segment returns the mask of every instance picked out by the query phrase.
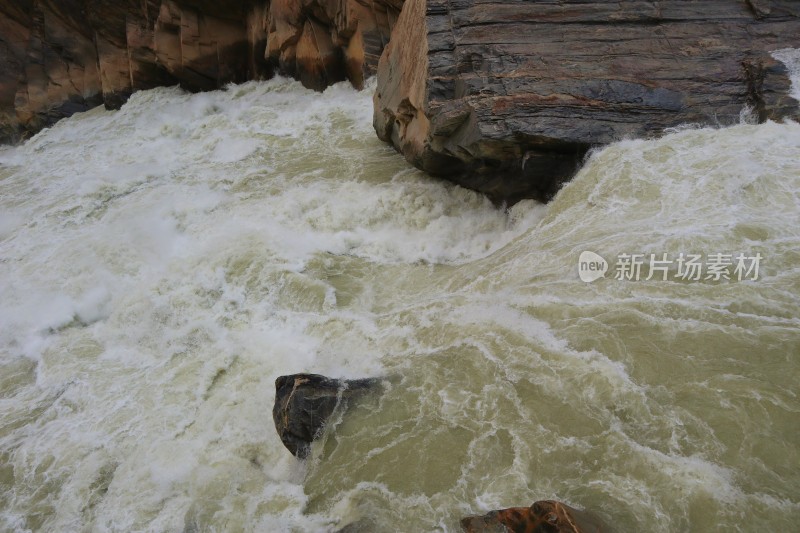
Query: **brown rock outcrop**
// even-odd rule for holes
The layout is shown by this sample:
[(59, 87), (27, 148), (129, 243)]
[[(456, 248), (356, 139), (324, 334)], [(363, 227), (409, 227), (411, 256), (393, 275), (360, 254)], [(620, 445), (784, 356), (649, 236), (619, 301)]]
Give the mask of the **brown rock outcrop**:
[(311, 443), (316, 439), (337, 407), (344, 408), (348, 401), (376, 387), (380, 382), (375, 379), (345, 380), (329, 378), (315, 374), (295, 374), (278, 377), (275, 382), (276, 392), (273, 410), (273, 420), (277, 431), (283, 443), (292, 454), (302, 459), (308, 455)]
[(364, 80), (375, 72), (381, 54), (402, 7), (403, 0), (272, 0), (269, 9), (267, 47), (267, 56), (282, 72), (299, 78), (307, 87), (321, 89), (332, 83), (348, 79), (357, 87), (363, 86)]
[(490, 195), (495, 201), (512, 203), (523, 198), (547, 199), (575, 172), (589, 148), (629, 137), (649, 137), (681, 124), (730, 124), (739, 121), (740, 111), (748, 104), (760, 120), (798, 117), (798, 102), (788, 96), (790, 84), (785, 67), (767, 53), (774, 49), (800, 46), (800, 3), (794, 0), (625, 1), (621, 2), (570, 0), (539, 2), (511, 0), (500, 3), (487, 0), (407, 0), (378, 68), (378, 86), (375, 97), (374, 125), (380, 139), (393, 144), (414, 166)]
[(0, 0), (0, 143), (27, 136), (65, 116), (103, 103), (110, 108), (119, 108), (134, 91), (177, 83), (191, 91), (215, 89), (227, 83), (270, 77), (277, 72), (298, 78), (308, 87), (321, 90), (332, 83), (348, 79), (359, 88), (374, 69), (402, 5), (400, 0)]
[(536, 501), (531, 507), (510, 508), (491, 512), (482, 516), (467, 517), (461, 520), (462, 529), (467, 533), (608, 533), (613, 531), (590, 512), (580, 511), (560, 502), (551, 500)]

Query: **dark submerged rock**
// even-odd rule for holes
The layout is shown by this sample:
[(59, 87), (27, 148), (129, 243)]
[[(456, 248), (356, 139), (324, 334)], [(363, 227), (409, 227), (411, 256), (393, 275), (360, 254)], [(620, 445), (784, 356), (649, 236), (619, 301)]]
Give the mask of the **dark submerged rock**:
[(461, 520), (462, 529), (467, 533), (607, 533), (612, 531), (609, 527), (601, 522), (599, 518), (586, 511), (580, 511), (560, 502), (551, 500), (536, 501), (530, 508), (521, 507), (492, 511), (485, 515), (468, 517)]
[(273, 417), (276, 429), (283, 443), (292, 454), (302, 459), (308, 456), (311, 442), (318, 436), (337, 407), (344, 408), (347, 401), (372, 389), (381, 384), (379, 379), (362, 379), (354, 380), (334, 379), (315, 374), (295, 374), (278, 377), (275, 382), (276, 390)]

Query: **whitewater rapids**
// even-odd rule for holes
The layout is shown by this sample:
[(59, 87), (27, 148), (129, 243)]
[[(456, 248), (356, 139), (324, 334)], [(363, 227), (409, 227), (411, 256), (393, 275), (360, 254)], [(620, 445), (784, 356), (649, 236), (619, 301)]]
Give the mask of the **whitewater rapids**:
[[(624, 532), (790, 531), (800, 519), (800, 126), (795, 123), (685, 129), (652, 141), (622, 141), (593, 154), (580, 174), (547, 206), (528, 201), (503, 211), (475, 193), (426, 177), (374, 137), (370, 94), (338, 85), (319, 95), (283, 78), (192, 95), (172, 87), (139, 92), (118, 112), (97, 109), (62, 121), (20, 146), (0, 148), (0, 529), (8, 531), (332, 531), (359, 519), (367, 531), (457, 531), (460, 516), (552, 498), (593, 510)], [(339, 377), (390, 376), (391, 386), (381, 398), (356, 407), (299, 463), (281, 444), (270, 417), (276, 376), (304, 370)], [(631, 254), (761, 254), (757, 280), (615, 280), (614, 258)], [(578, 256), (588, 249), (612, 263), (606, 277), (586, 284), (578, 276)]]

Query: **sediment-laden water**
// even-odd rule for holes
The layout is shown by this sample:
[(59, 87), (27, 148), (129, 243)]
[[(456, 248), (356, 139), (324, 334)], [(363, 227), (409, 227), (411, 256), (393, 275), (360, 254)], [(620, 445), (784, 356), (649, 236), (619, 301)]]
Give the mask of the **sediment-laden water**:
[[(190, 96), (175, 88), (140, 92), (118, 113), (98, 109), (63, 121), (19, 147), (0, 150), (0, 529), (11, 531), (331, 531), (359, 519), (367, 532), (457, 531), (460, 516), (552, 498), (595, 511), (623, 532), (794, 531), (800, 517), (800, 127), (796, 123), (686, 129), (652, 141), (623, 141), (594, 154), (580, 173), (547, 207), (528, 201), (502, 211), (472, 192), (424, 176), (376, 138), (371, 128), (371, 94), (336, 85), (320, 96), (283, 79)], [(271, 421), (275, 377), (302, 370), (340, 377), (386, 376), (389, 390), (349, 411), (301, 463), (282, 446)], [(579, 256), (588, 250), (609, 262), (606, 275), (589, 284), (579, 278)], [(692, 254), (703, 271), (688, 276), (685, 262)]]

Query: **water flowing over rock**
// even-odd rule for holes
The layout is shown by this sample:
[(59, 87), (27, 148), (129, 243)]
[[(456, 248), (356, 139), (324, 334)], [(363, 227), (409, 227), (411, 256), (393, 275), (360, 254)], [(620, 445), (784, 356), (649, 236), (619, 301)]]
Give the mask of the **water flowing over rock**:
[(407, 0), (379, 66), (373, 125), (381, 139), (394, 145), (415, 166), (491, 196), (494, 200), (512, 203), (525, 197), (547, 199), (574, 173), (591, 147), (630, 137), (651, 137), (679, 124), (731, 124), (739, 121), (742, 108), (750, 106), (759, 120), (798, 117), (798, 102), (787, 96), (791, 85), (785, 67), (767, 52), (800, 45), (800, 3), (790, 0), (680, 2), (676, 1), (562, 1), (534, 2), (515, 0), (499, 3), (477, 0)]
[(22, 138), (64, 117), (103, 103), (109, 108), (119, 108), (134, 91), (176, 84), (193, 91), (216, 89), (228, 83), (271, 77), (275, 72), (295, 77), (308, 87), (320, 90), (333, 83), (347, 79), (360, 88), (365, 78), (373, 73), (402, 5), (402, 0), (248, 0), (242, 2), (199, 0), (0, 0), (0, 142)]
[(612, 530), (591, 513), (578, 510), (560, 502), (551, 500), (536, 501), (531, 507), (510, 508), (491, 512), (485, 515), (464, 518), (461, 522), (462, 528), (466, 533), (504, 533), (508, 532), (541, 533), (608, 533)]
[(377, 386), (379, 381), (375, 379), (345, 380), (329, 378), (316, 374), (297, 374), (278, 377), (275, 382), (276, 390), (273, 417), (276, 429), (283, 443), (292, 454), (302, 459), (306, 457), (310, 450), (310, 445), (326, 424), (329, 418), (340, 404)]

